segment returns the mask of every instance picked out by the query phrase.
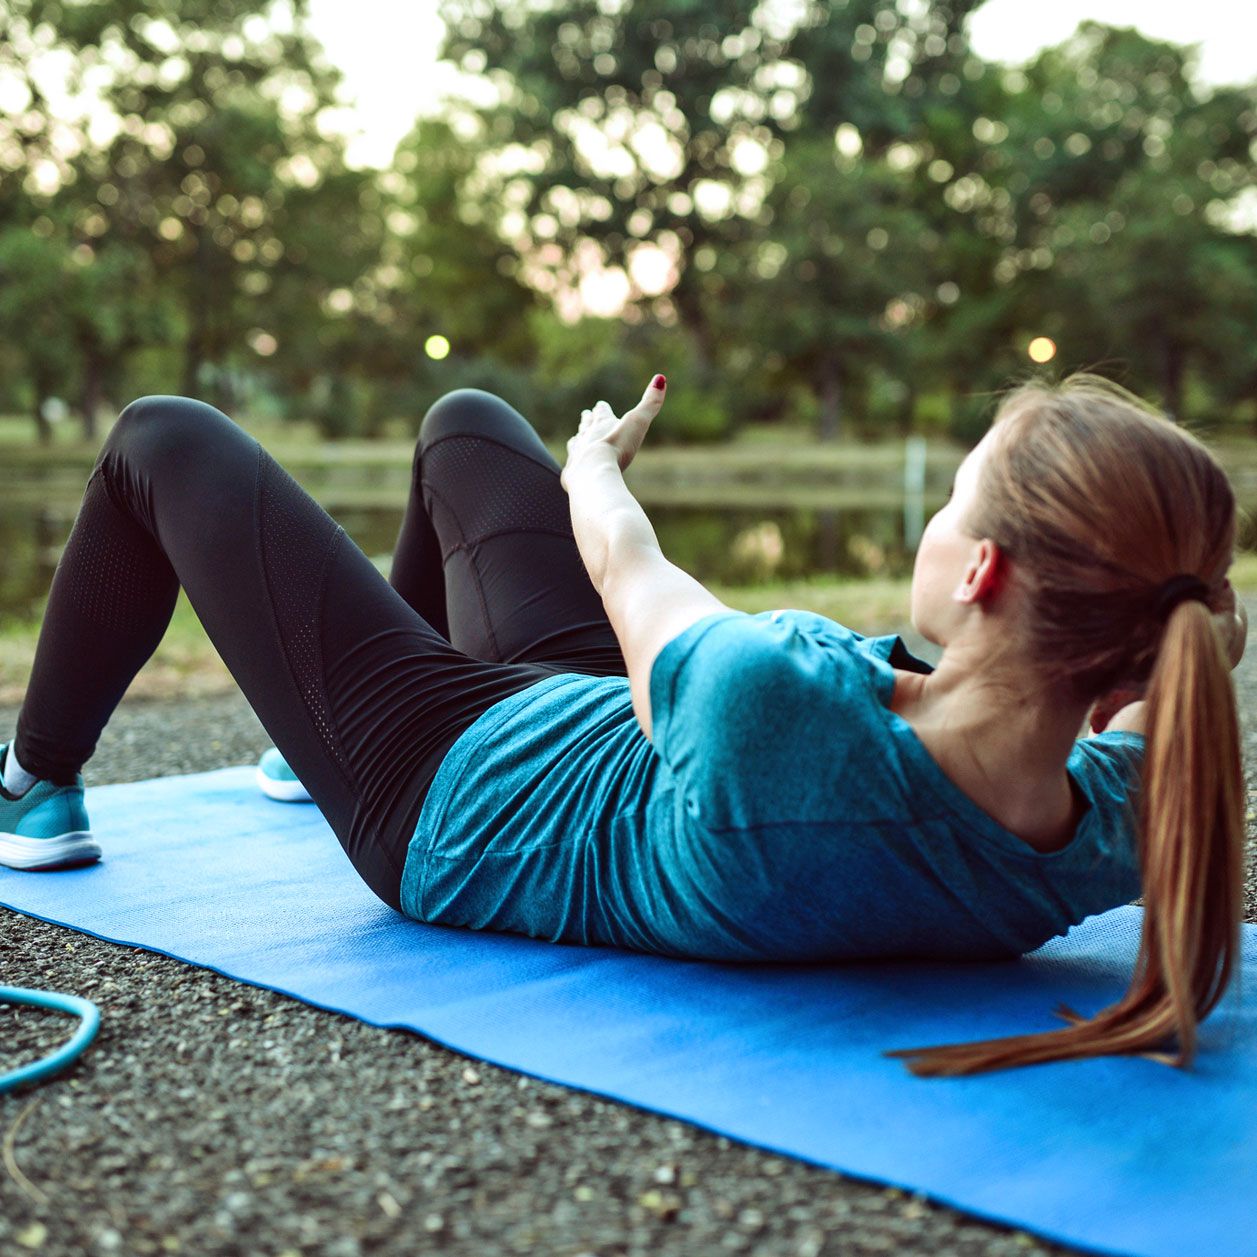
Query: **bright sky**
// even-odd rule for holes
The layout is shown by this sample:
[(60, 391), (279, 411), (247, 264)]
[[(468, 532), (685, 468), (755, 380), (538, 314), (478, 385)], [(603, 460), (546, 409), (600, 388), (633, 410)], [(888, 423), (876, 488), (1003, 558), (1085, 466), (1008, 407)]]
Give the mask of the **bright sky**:
[[(435, 58), (441, 35), (435, 0), (309, 0), (309, 27), (345, 75), (345, 92), (357, 101), (352, 113), (360, 133), (350, 147), (350, 160), (357, 165), (387, 165), (395, 147), (419, 114), (433, 110), (441, 92), (453, 86), (453, 74), (438, 68)], [(1026, 0), (988, 0), (971, 19), (971, 35), (976, 51), (985, 58), (1013, 63), (1027, 59), (1041, 47), (1065, 40), (1086, 17), (1113, 25), (1135, 26), (1151, 37), (1200, 45), (1200, 77), (1207, 83), (1250, 82), (1254, 76), (1253, 48), (1257, 48), (1257, 4), (1248, 0), (1054, 0), (1049, 4), (1028, 4)]]

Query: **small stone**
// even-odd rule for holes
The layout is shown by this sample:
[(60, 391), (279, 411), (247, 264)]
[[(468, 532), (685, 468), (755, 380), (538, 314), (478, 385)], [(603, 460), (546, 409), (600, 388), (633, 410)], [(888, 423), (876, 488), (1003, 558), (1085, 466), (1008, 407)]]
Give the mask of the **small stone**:
[(387, 1191), (381, 1191), (376, 1198), (378, 1204), (384, 1214), (391, 1219), (395, 1219), (401, 1215), (402, 1209), (398, 1201)]
[(675, 1195), (652, 1189), (644, 1193), (639, 1198), (638, 1203), (649, 1211), (662, 1221), (673, 1221), (680, 1212), (681, 1202)]
[(442, 1215), (433, 1212), (425, 1217), (423, 1223), (424, 1230), (430, 1233), (440, 1232), (445, 1227), (445, 1221)]
[(18, 1245), (30, 1250), (37, 1250), (43, 1246), (47, 1238), (47, 1228), (43, 1223), (35, 1222), (17, 1233), (14, 1237)]
[(824, 1247), (825, 1237), (823, 1230), (815, 1227), (808, 1227), (801, 1232), (796, 1250), (798, 1257), (819, 1257)]
[(595, 1197), (595, 1192), (593, 1188), (582, 1183), (574, 1188), (573, 1195), (576, 1200), (582, 1202), (587, 1202), (592, 1201)]
[(480, 1076), (477, 1070), (468, 1065), (462, 1072), (462, 1079), (469, 1085), (473, 1086), (479, 1084), (480, 1080)]
[(653, 1176), (655, 1182), (664, 1185), (670, 1185), (676, 1182), (677, 1176), (676, 1166), (669, 1164), (664, 1164), (655, 1169)]

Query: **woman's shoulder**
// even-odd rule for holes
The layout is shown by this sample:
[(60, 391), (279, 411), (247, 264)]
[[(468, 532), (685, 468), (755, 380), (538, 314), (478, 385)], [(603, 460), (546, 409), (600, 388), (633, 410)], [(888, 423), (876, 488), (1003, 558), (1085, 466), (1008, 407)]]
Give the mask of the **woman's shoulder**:
[(867, 666), (871, 665), (881, 672), (897, 670), (929, 674), (934, 666), (911, 653), (901, 636), (897, 634), (868, 635), (814, 611), (785, 608), (760, 613), (749, 618), (783, 626), (811, 639), (815, 643), (849, 655), (855, 661)]

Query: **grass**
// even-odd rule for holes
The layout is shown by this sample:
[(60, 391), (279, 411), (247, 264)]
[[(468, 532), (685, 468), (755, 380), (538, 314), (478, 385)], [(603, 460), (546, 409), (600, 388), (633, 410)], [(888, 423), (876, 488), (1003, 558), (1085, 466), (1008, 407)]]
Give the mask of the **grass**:
[[(815, 580), (733, 587), (711, 584), (712, 591), (728, 605), (752, 613), (784, 607), (811, 610), (870, 634), (898, 631), (908, 622), (910, 580)], [(235, 688), (235, 683), (210, 642), (185, 595), (181, 591), (170, 627), (156, 652), (133, 682), (128, 695), (153, 699), (191, 698), (226, 693)], [(29, 675), (38, 637), (40, 617), (0, 625), (0, 703), (20, 703)], [(1242, 596), (1257, 596), (1257, 553), (1240, 554), (1231, 572), (1231, 580)], [(384, 560), (376, 564), (386, 571)]]
[[(132, 683), (128, 694), (150, 698), (190, 698), (230, 691), (236, 685), (208, 638), (185, 595), (181, 592), (169, 629), (155, 653)], [(6, 622), (0, 625), (0, 703), (16, 703), (21, 701), (31, 671), (42, 614), (28, 620)]]
[[(731, 588), (713, 585), (713, 592), (731, 606), (751, 612), (787, 607), (812, 610), (868, 632), (890, 631), (906, 621), (909, 581), (816, 581)], [(182, 590), (168, 631), (153, 656), (131, 684), (128, 696), (158, 699), (203, 697), (232, 691), (236, 684), (209, 640)], [(0, 624), (0, 703), (20, 703), (31, 671), (42, 613), (31, 619)]]

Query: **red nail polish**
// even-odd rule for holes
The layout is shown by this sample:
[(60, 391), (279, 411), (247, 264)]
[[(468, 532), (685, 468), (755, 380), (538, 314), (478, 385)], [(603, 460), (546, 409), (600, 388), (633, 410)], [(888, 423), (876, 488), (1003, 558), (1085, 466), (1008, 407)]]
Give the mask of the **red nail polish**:
[(652, 381), (652, 386), (657, 389), (663, 389), (666, 384), (666, 377), (662, 374), (657, 374)]

